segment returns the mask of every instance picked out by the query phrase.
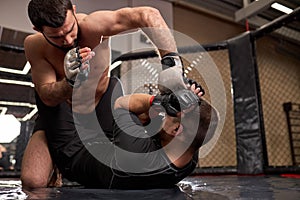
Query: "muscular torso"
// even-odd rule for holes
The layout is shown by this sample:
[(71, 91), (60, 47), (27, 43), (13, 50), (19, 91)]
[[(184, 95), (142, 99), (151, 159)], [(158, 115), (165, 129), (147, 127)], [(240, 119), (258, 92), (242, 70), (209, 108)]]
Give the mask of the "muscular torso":
[[(78, 45), (81, 47), (90, 47), (96, 54), (92, 60), (90, 60), (90, 64), (91, 70), (87, 81), (85, 81), (79, 89), (73, 90), (72, 100), (74, 105), (73, 104), (73, 108), (77, 112), (85, 112), (83, 113), (91, 112), (100, 100), (103, 94), (106, 90), (108, 85), (109, 78), (108, 77), (108, 71), (110, 63), (110, 53), (111, 51), (109, 42), (109, 38), (106, 38), (101, 35), (95, 35), (95, 33), (90, 33), (88, 28), (84, 26), (84, 23), (82, 19), (85, 15), (78, 15), (77, 17), (81, 32), (78, 36)], [(51, 67), (55, 72), (56, 77), (56, 81), (60, 81), (64, 79), (65, 75), (64, 70), (64, 58), (66, 52), (48, 43), (44, 37), (41, 33), (37, 33), (30, 36), (36, 44), (37, 52), (44, 61), (48, 63), (46, 67)], [(33, 79), (34, 82), (42, 85), (44, 80), (40, 80), (39, 77), (41, 73), (47, 73), (47, 71), (39, 70), (41, 69), (36, 70), (37, 67), (44, 67), (42, 66), (36, 66), (32, 65)], [(71, 99), (67, 101), (70, 102)]]

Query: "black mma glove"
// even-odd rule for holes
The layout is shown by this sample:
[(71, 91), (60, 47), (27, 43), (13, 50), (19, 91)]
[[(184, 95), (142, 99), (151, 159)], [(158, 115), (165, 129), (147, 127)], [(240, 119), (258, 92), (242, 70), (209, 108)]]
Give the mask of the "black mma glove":
[(172, 117), (176, 117), (178, 113), (182, 111), (183, 110), (190, 108), (191, 106), (199, 104), (199, 100), (198, 96), (191, 91), (189, 90), (183, 89), (181, 90), (176, 91), (173, 93), (160, 95), (160, 94), (155, 96), (152, 100), (151, 105), (155, 106), (157, 107), (153, 109), (159, 110), (162, 106), (164, 108), (166, 113)]

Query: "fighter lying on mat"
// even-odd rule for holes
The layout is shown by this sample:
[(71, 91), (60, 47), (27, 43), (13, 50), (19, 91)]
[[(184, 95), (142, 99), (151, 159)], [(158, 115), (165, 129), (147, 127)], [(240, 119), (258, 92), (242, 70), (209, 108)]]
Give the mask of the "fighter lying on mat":
[[(73, 119), (70, 107), (66, 103), (62, 103), (60, 108), (56, 110), (45, 107), (41, 116), (47, 116), (48, 120), (46, 131), (51, 135), (57, 132), (64, 132), (72, 139), (78, 140), (78, 135), (76, 129), (82, 134), (87, 134), (96, 135), (96, 137), (90, 139), (84, 140), (84, 147), (74, 155), (70, 157), (62, 152), (58, 152), (58, 157), (53, 158), (63, 176), (71, 181), (75, 181), (89, 188), (147, 189), (152, 188), (170, 188), (187, 176), (195, 169), (198, 159), (198, 150), (202, 144), (210, 139), (213, 135), (218, 121), (217, 112), (205, 101), (198, 98), (202, 94), (193, 86), (191, 91), (186, 89), (182, 89), (168, 94), (153, 96), (146, 94), (134, 94), (127, 96), (119, 97), (116, 101), (115, 105), (113, 134), (111, 140), (108, 140), (105, 134), (100, 128), (97, 120), (93, 119), (93, 115), (89, 115), (75, 114), (75, 118), (76, 130), (74, 126)], [(158, 113), (167, 113), (163, 117)], [(199, 95), (194, 94), (193, 91)]]
[[(158, 10), (150, 7), (124, 8), (114, 11), (96, 11), (90, 14), (76, 13), (76, 9), (69, 0), (31, 0), (28, 6), (28, 14), (35, 30), (39, 32), (27, 37), (24, 43), (25, 53), (27, 58), (31, 65), (32, 78), (38, 95), (47, 106), (56, 106), (63, 102), (70, 101), (73, 90), (72, 86), (80, 86), (75, 81), (77, 74), (83, 74), (84, 78), (88, 75), (88, 80), (77, 89), (83, 91), (82, 95), (78, 95), (80, 100), (76, 111), (79, 112), (83, 111), (87, 113), (94, 110), (96, 105), (99, 113), (104, 108), (98, 105), (111, 84), (108, 75), (108, 71), (110, 63), (110, 46), (109, 37), (127, 31), (136, 30), (140, 28), (145, 32), (153, 43), (157, 48), (161, 57), (168, 53), (177, 51), (174, 39), (166, 24)], [(46, 187), (53, 168), (50, 153), (53, 155), (58, 153), (56, 147), (63, 145), (67, 146), (73, 143), (72, 150), (68, 149), (65, 153), (70, 157), (77, 153), (82, 148), (76, 145), (77, 141), (69, 140), (63, 133), (55, 136), (45, 133), (42, 126), (36, 127), (37, 131), (33, 134), (24, 154), (22, 165), (21, 178), (23, 187), (33, 188), (40, 187)], [(73, 55), (77, 53), (79, 58), (76, 62), (86, 63), (94, 54), (91, 50), (98, 46), (100, 42), (101, 46), (98, 49), (99, 63), (94, 69), (92, 65), (88, 74), (88, 65), (82, 65), (83, 67), (73, 69)], [(96, 98), (90, 98), (92, 89), (97, 92), (91, 95)], [(106, 125), (111, 124), (112, 119), (108, 118)], [(82, 48), (75, 50), (74, 48), (79, 46)], [(94, 80), (98, 84), (91, 84)], [(109, 132), (112, 128), (108, 126)], [(73, 103), (77, 99), (73, 98)]]
[[(198, 162), (198, 149), (212, 138), (216, 128), (218, 119), (217, 113), (206, 101), (202, 100), (196, 95), (191, 90), (182, 89), (169, 94), (153, 96), (145, 94), (134, 94), (118, 98), (115, 105), (115, 115), (114, 136), (116, 148), (115, 149), (115, 163), (117, 170), (112, 170), (114, 173), (109, 186), (113, 188), (138, 189), (174, 187), (181, 180), (192, 173)], [(162, 106), (165, 113), (162, 117), (160, 111)]]

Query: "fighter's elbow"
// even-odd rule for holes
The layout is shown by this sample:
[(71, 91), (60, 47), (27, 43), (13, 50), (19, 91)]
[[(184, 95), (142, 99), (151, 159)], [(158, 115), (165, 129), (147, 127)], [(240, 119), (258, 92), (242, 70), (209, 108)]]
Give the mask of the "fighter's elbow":
[(161, 16), (160, 12), (157, 8), (151, 7), (145, 7), (144, 14), (146, 14), (154, 16)]
[(50, 98), (47, 96), (44, 95), (40, 96), (40, 97), (42, 101), (46, 106), (53, 107), (57, 106), (59, 104), (55, 101), (54, 101)]
[(151, 7), (144, 7), (142, 13), (141, 11), (142, 17), (144, 22), (151, 23), (150, 27), (152, 25), (153, 25), (154, 21), (156, 23), (161, 21), (162, 19), (162, 17), (160, 11), (158, 9)]
[(36, 87), (37, 94), (39, 97), (39, 98), (44, 105), (45, 103), (45, 105), (50, 107), (54, 107), (58, 105), (57, 101), (53, 101), (55, 100), (49, 95), (50, 93), (47, 89), (46, 87)]

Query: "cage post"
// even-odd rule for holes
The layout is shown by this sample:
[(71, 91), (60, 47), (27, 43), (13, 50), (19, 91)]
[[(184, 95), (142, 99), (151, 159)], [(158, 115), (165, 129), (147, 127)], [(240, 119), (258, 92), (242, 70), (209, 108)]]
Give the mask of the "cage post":
[(237, 172), (240, 174), (262, 174), (267, 162), (267, 155), (265, 144), (264, 128), (263, 123), (261, 101), (257, 67), (255, 53), (255, 48), (250, 32), (247, 32), (228, 41), (228, 45), (231, 68), (232, 83), (234, 107), (234, 116), (236, 133), (237, 151)]

